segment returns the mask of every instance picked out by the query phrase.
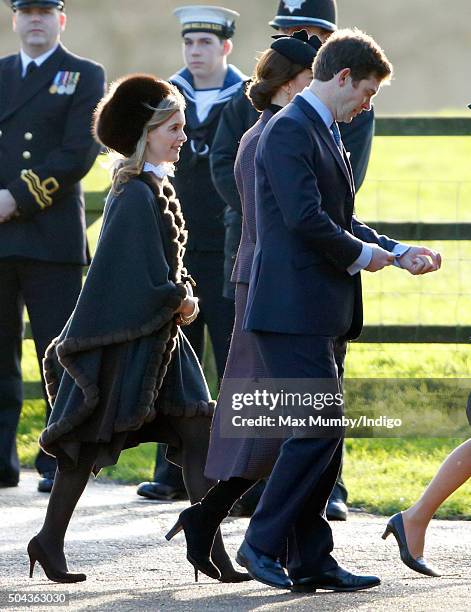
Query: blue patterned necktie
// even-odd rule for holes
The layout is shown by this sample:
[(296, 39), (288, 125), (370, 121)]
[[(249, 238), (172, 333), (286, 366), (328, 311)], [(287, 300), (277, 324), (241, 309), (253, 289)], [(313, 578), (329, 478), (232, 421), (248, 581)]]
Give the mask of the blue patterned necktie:
[(340, 131), (337, 122), (334, 121), (331, 126), (331, 128), (330, 128), (336, 144), (340, 151), (341, 153), (343, 149), (342, 145), (342, 141)]

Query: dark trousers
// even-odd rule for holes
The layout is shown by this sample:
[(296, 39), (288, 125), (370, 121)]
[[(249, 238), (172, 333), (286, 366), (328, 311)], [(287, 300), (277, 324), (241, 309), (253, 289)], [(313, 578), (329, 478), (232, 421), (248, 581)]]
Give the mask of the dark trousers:
[[(341, 465), (343, 438), (313, 438), (291, 437), (283, 444), (267, 485), (247, 530), (246, 539), (255, 548), (274, 557), (282, 556), (288, 541), (287, 565), (290, 576), (296, 580), (336, 567), (336, 562), (331, 555), (333, 544), (331, 529), (325, 517), (325, 508), (336, 481)], [(257, 332), (256, 336), (266, 367), (272, 378), (287, 378), (338, 379), (340, 386), (345, 354), (345, 343), (337, 338)]]
[(161, 483), (183, 491), (185, 487), (183, 479), (182, 470), (180, 467), (166, 460), (166, 451), (167, 445), (165, 444), (159, 443), (157, 447), (156, 463), (154, 472), (153, 481)]
[[(211, 252), (187, 251), (185, 255), (185, 264), (189, 272), (196, 282), (195, 294), (199, 299), (200, 312), (197, 319), (189, 326), (184, 328), (184, 332), (201, 364), (203, 360), (204, 350), (205, 325), (207, 326), (213, 349), (216, 364), (218, 379), (222, 379), (229, 349), (235, 313), (234, 302), (223, 296), (224, 282), (224, 252)], [(154, 481), (168, 485), (178, 489), (184, 489), (181, 469), (165, 459), (166, 446), (159, 443), (157, 452), (154, 476)]]
[[(26, 260), (20, 261), (0, 260), (0, 480), (17, 480), (19, 476), (19, 464), (16, 445), (16, 433), (23, 401), (21, 365), (24, 305), (27, 308), (41, 374), (43, 394), (46, 400), (46, 396), (42, 374), (42, 359), (48, 345), (61, 331), (75, 306), (81, 287), (83, 267), (79, 265), (63, 264)], [(39, 451), (35, 464), (38, 472), (43, 473), (55, 470), (55, 459)], [(50, 413), (48, 405), (46, 419), (46, 424)]]

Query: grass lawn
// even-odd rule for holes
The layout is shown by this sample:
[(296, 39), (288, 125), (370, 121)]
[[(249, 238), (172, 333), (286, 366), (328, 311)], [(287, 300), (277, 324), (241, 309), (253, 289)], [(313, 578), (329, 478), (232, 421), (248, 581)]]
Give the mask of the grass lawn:
[[(471, 139), (463, 137), (443, 138), (383, 138), (375, 139), (367, 181), (357, 199), (357, 214), (363, 220), (408, 221), (471, 221), (471, 182), (469, 178), (469, 161), (471, 157)], [(365, 322), (371, 324), (471, 324), (471, 300), (468, 265), (471, 260), (471, 243), (450, 241), (429, 245), (443, 252), (444, 264), (439, 274), (422, 277), (411, 277), (392, 268), (375, 275), (364, 274)], [(346, 444), (347, 452), (344, 471), (350, 494), (350, 503), (373, 512), (389, 514), (407, 506), (419, 495), (445, 457), (461, 441), (457, 439), (429, 438), (425, 439), (349, 439)], [(347, 361), (347, 376), (354, 378), (468, 378), (471, 364), (469, 347), (461, 345), (351, 344)], [(44, 403), (36, 399), (39, 395), (38, 373), (32, 341), (24, 341), (23, 369), (26, 380), (34, 383), (29, 387), (19, 430), (19, 452), (23, 465), (32, 465), (36, 449), (36, 441), (42, 426)], [(148, 444), (124, 452), (117, 466), (103, 471), (101, 477), (136, 483), (151, 477), (156, 445)], [(471, 483), (467, 484), (440, 509), (439, 517), (471, 517)], [(86, 191), (105, 190), (108, 182), (106, 171), (97, 163), (85, 182)], [(98, 221), (89, 228), (89, 238), (93, 249), (101, 226)], [(214, 388), (214, 367), (208, 356), (206, 367), (209, 381)]]
[[(417, 440), (377, 439), (347, 439), (346, 444), (346, 457), (344, 463), (344, 477), (349, 490), (349, 504), (354, 507), (359, 507), (371, 512), (388, 515), (406, 507), (412, 503), (431, 479), (446, 455), (463, 440), (430, 438)], [(155, 444), (148, 443), (122, 453), (118, 464), (101, 472), (99, 478), (110, 478), (120, 482), (137, 483), (151, 479), (155, 460)], [(31, 467), (34, 462), (37, 438), (41, 430), (45, 404), (40, 400), (26, 400), (24, 407), (18, 437), (19, 446), (22, 465)], [(452, 496), (439, 510), (438, 516), (444, 518), (462, 518), (471, 519), (471, 487), (468, 483)]]
[[(344, 474), (349, 490), (350, 504), (355, 507), (361, 507), (371, 512), (390, 514), (406, 507), (417, 497), (432, 477), (447, 454), (463, 440), (456, 439), (435, 438), (419, 439), (348, 439), (346, 443), (347, 452), (344, 467)], [(464, 376), (469, 360), (466, 347), (458, 347), (444, 355), (440, 355), (441, 345), (373, 345), (351, 344), (347, 361), (347, 374), (356, 377), (441, 377), (446, 374), (450, 377)], [(145, 444), (122, 453), (118, 465), (101, 471), (100, 478), (109, 478), (128, 483), (139, 483), (152, 477), (155, 455), (155, 444)], [(40, 400), (27, 399), (25, 403), (18, 436), (20, 456), (23, 465), (33, 466), (37, 439), (43, 425), (44, 403)], [(460, 489), (440, 510), (438, 516), (445, 518), (465, 517), (471, 520), (471, 482)], [(24, 365), (25, 377), (31, 380), (38, 380), (32, 341), (25, 341)], [(443, 358), (447, 361), (447, 372), (442, 372)], [(391, 396), (389, 405), (393, 405), (395, 397)], [(406, 358), (412, 364), (408, 371)]]

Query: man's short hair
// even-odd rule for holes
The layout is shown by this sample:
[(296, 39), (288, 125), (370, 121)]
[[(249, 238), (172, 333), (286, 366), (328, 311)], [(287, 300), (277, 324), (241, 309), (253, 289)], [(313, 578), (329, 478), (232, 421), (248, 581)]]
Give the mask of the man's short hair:
[(359, 81), (374, 76), (380, 80), (390, 80), (393, 70), (392, 65), (381, 48), (372, 37), (357, 29), (342, 29), (332, 34), (327, 41), (323, 44), (314, 61), (313, 67), (314, 79), (325, 82), (331, 80), (337, 73), (346, 68), (350, 68), (352, 81)]

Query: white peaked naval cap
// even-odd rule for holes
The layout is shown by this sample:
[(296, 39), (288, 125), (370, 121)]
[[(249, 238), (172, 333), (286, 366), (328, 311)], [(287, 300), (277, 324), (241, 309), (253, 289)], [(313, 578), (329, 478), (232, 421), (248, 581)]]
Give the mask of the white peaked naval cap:
[(179, 20), (182, 26), (182, 35), (191, 32), (206, 32), (213, 33), (222, 38), (231, 38), (235, 30), (235, 21), (240, 16), (238, 12), (218, 6), (200, 5), (190, 5), (176, 8), (173, 13)]

